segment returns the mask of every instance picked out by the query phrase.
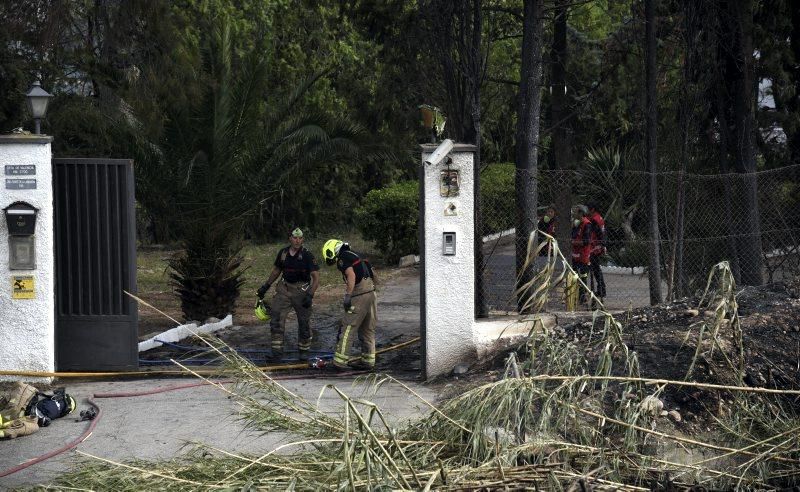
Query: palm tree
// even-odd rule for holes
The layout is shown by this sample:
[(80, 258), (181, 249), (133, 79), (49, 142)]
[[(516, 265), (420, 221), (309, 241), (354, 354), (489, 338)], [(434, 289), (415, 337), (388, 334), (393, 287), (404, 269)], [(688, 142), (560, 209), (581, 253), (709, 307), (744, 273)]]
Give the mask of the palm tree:
[(245, 221), (254, 219), (291, 173), (308, 167), (352, 157), (359, 154), (363, 131), (357, 126), (332, 122), (319, 115), (299, 114), (294, 108), (321, 74), (309, 79), (286, 98), (270, 97), (265, 86), (267, 62), (262, 49), (254, 49), (246, 59), (235, 60), (229, 25), (223, 21), (202, 43), (202, 64), (197, 73), (202, 88), (201, 95), (192, 106), (168, 110), (159, 136), (156, 140), (144, 137), (135, 117), (128, 115), (126, 123), (136, 137), (134, 151), (137, 162), (137, 183), (151, 211), (159, 211), (167, 217), (182, 245), (182, 252), (169, 262), (171, 282), (181, 300), (184, 316), (190, 320), (203, 320), (211, 316), (220, 317), (232, 312), (243, 282), (239, 241)]

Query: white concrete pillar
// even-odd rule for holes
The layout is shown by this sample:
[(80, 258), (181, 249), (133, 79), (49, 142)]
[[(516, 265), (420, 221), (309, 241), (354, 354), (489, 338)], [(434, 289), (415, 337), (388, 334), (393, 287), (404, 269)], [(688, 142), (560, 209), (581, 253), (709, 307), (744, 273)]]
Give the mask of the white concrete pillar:
[[(460, 362), (474, 363), (476, 351), (473, 339), (475, 266), (474, 261), (474, 179), (473, 162), (476, 146), (456, 143), (447, 156), (434, 163), (426, 163), (438, 146), (422, 145), (421, 195), (424, 203), (421, 213), (420, 233), (422, 257), (422, 330), (425, 346), (424, 359), (426, 378), (448, 373)], [(445, 235), (453, 243), (445, 243)], [(453, 246), (455, 251), (446, 251)]]
[[(51, 164), (51, 137), (39, 135), (0, 135), (0, 168), (4, 174), (0, 187), (0, 210), (16, 202), (24, 202), (38, 209), (33, 240), (35, 265), (18, 265), (16, 270), (10, 262), (10, 249), (9, 230), (5, 214), (0, 219), (0, 370), (53, 372), (55, 368), (54, 334), (55, 330), (54, 257), (53, 198)], [(24, 257), (28, 248), (26, 241), (14, 241), (15, 254)], [(36, 380), (30, 377), (0, 376), (0, 380)]]

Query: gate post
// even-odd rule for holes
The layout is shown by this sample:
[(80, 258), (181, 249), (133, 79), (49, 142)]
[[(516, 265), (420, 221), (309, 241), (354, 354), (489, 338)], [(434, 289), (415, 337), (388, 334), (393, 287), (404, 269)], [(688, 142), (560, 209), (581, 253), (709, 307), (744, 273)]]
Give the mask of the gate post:
[[(54, 332), (55, 325), (53, 195), (52, 188), (51, 147), (52, 137), (40, 135), (0, 135), (0, 167), (3, 171), (3, 181), (0, 185), (0, 209), (6, 209), (0, 220), (0, 371), (54, 372), (55, 367)], [(0, 380), (41, 380), (30, 376), (0, 376)], [(26, 220), (36, 220), (32, 235), (27, 234)]]
[(421, 145), (422, 161), (420, 175), (420, 193), (422, 201), (420, 215), (420, 245), (422, 269), (421, 288), (421, 330), (424, 340), (424, 353), (425, 377), (431, 377), (449, 373), (457, 363), (475, 361), (476, 349), (473, 337), (475, 284), (474, 237), (474, 197), (475, 181), (473, 162), (476, 146), (467, 144), (455, 144), (446, 140), (441, 146)]

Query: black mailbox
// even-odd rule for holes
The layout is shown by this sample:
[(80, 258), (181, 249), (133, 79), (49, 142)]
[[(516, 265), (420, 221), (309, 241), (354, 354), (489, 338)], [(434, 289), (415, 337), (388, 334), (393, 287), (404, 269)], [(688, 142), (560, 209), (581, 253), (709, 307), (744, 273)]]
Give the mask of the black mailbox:
[(35, 234), (35, 228), (38, 211), (38, 209), (28, 203), (19, 201), (13, 203), (4, 209), (9, 235), (24, 235), (28, 236)]

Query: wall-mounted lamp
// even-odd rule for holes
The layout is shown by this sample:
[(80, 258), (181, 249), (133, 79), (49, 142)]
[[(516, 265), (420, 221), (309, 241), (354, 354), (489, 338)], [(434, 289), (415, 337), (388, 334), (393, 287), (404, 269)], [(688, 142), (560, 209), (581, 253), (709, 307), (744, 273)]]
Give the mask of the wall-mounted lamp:
[(45, 116), (48, 108), (49, 101), (53, 96), (44, 90), (41, 86), (40, 82), (37, 79), (32, 85), (30, 89), (26, 95), (28, 108), (35, 122), (35, 134), (41, 134), (40, 123)]

